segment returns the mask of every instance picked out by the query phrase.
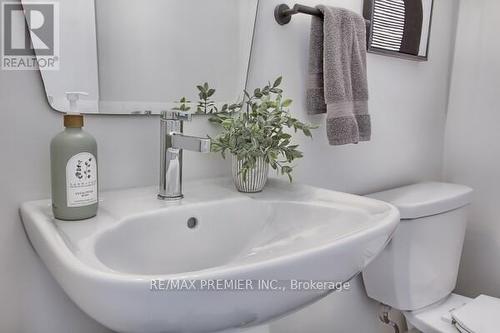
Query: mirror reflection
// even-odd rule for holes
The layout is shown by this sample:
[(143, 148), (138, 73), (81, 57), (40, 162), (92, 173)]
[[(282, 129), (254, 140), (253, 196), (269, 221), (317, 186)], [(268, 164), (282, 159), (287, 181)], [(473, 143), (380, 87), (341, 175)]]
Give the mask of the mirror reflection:
[[(68, 111), (70, 103), (66, 97), (66, 92), (82, 92), (76, 108), (83, 113), (140, 114), (155, 114), (178, 107), (180, 100), (198, 101), (200, 92), (195, 86), (209, 82), (217, 91), (216, 105), (231, 103), (242, 98), (241, 93), (245, 88), (258, 0), (150, 0), (146, 2), (127, 0), (74, 0), (61, 3), (61, 50), (60, 67), (58, 71), (41, 71), (49, 102), (54, 109), (64, 112)], [(190, 112), (201, 113), (195, 106)], [(219, 15), (223, 12), (234, 15)]]

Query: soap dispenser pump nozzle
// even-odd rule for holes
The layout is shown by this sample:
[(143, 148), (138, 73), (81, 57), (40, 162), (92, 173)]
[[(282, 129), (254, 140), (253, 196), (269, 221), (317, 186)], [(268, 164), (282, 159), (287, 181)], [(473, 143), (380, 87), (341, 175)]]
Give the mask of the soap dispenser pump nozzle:
[(77, 101), (79, 100), (80, 96), (88, 96), (88, 93), (86, 92), (66, 92), (66, 97), (69, 102), (69, 113), (78, 113), (77, 106)]

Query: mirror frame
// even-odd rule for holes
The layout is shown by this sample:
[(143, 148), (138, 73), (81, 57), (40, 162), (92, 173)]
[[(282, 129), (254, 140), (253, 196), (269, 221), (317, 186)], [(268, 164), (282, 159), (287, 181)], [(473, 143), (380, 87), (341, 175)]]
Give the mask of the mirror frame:
[[(429, 20), (429, 31), (427, 36), (426, 47), (426, 53), (424, 56), (405, 53), (387, 50), (375, 47), (372, 46), (373, 24), (370, 24), (370, 28), (367, 32), (367, 51), (370, 53), (382, 55), (404, 59), (423, 62), (428, 61), (429, 57), (429, 51), (431, 35), (432, 28), (432, 24), (434, 8), (434, 0), (431, 0), (431, 10)], [(372, 22), (374, 16), (374, 12), (375, 8), (374, 3), (377, 0), (364, 0), (363, 10), (363, 14), (364, 18)]]

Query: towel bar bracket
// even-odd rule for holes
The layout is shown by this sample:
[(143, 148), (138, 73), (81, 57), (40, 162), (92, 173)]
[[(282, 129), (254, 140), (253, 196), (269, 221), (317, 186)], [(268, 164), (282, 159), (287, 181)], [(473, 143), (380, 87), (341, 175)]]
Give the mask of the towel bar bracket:
[(288, 24), (291, 20), (291, 12), (289, 15), (289, 11), (291, 10), (289, 6), (285, 4), (280, 4), (275, 7), (274, 15), (275, 19), (279, 25), (283, 25)]
[(288, 24), (291, 20), (291, 16), (300, 13), (302, 13), (315, 16), (322, 17), (321, 11), (316, 8), (298, 4), (295, 4), (292, 9), (286, 4), (280, 4), (275, 7), (274, 16), (278, 24), (283, 25)]

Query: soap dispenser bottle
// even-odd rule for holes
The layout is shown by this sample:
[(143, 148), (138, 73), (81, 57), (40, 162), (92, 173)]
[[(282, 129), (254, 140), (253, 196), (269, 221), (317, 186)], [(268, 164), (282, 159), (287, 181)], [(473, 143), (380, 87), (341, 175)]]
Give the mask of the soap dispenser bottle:
[(81, 220), (93, 217), (97, 214), (98, 202), (97, 145), (93, 136), (82, 130), (84, 123), (83, 116), (77, 112), (77, 103), (79, 96), (88, 94), (80, 92), (67, 92), (66, 96), (70, 105), (70, 112), (64, 116), (64, 122), (65, 130), (54, 137), (51, 142), (50, 149), (52, 193), (52, 206), (54, 217), (61, 220)]

